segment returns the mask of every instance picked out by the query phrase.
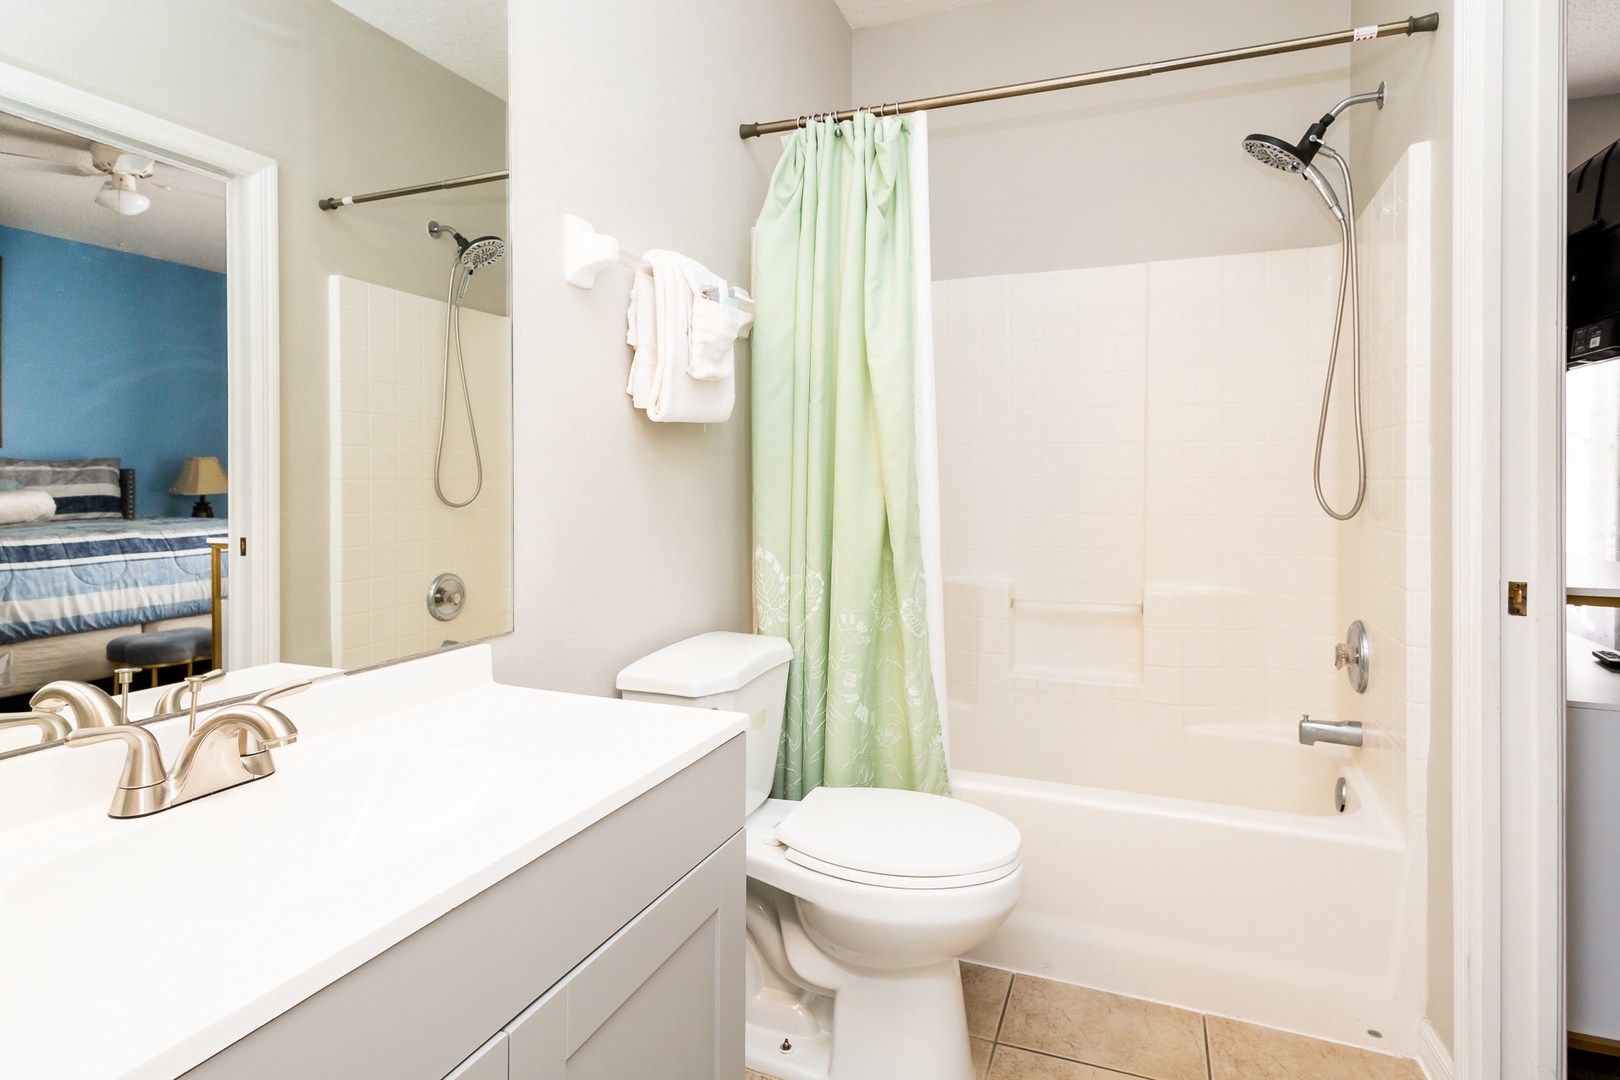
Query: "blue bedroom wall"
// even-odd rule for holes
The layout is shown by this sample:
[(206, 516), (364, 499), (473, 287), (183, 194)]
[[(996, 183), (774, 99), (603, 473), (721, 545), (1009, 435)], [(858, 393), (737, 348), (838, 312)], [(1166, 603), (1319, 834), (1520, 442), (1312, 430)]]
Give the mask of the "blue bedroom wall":
[[(167, 494), (187, 456), (217, 455), (227, 467), (227, 365), (226, 280), (224, 274), (0, 226), (0, 456), (29, 458), (116, 457), (137, 471), (137, 511), (141, 517), (189, 515), (194, 498)], [(223, 495), (208, 497), (220, 517), (228, 512)]]

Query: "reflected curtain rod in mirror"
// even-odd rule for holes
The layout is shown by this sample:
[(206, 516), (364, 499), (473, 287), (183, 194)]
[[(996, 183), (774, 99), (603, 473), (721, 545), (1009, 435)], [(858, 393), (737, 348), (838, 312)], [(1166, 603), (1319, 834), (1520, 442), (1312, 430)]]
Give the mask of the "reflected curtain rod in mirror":
[(412, 195), (509, 180), (509, 171), (502, 170), (368, 193), (341, 197), (319, 199), (318, 206), (324, 211), (331, 211), (342, 207)]

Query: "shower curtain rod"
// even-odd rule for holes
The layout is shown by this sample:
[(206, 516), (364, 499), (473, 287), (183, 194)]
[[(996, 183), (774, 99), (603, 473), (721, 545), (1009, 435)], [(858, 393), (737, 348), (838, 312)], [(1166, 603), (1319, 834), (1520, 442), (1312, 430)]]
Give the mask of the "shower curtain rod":
[(356, 195), (320, 199), (318, 205), (321, 210), (328, 211), (346, 206), (424, 193), (509, 180), (509, 172), (504, 170)]
[(1342, 31), (1150, 63), (1094, 71), (1069, 76), (881, 105), (868, 109), (853, 109), (769, 122), (740, 124), (739, 135), (744, 140), (762, 135), (793, 130), (811, 119), (833, 118), (839, 121), (850, 119), (862, 111), (901, 114), (964, 105), (1149, 76), (1174, 71), (1399, 35), (1432, 32), (1439, 26), (1438, 12), (1394, 22), (1363, 26)]

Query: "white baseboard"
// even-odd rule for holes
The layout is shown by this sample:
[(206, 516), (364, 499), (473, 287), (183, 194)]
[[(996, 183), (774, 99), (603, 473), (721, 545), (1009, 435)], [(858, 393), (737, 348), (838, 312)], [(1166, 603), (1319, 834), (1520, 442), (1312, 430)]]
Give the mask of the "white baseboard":
[(1454, 1080), (1454, 1067), (1452, 1055), (1446, 1048), (1427, 1017), (1421, 1021), (1418, 1036), (1418, 1049), (1417, 1058), (1427, 1080)]

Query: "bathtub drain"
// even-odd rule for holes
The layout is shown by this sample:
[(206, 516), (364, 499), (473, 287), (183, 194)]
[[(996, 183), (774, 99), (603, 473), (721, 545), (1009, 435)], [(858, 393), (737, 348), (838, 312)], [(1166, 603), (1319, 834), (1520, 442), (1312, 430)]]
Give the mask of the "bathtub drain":
[(1341, 777), (1337, 779), (1335, 787), (1335, 804), (1338, 812), (1343, 813), (1347, 809), (1348, 795), (1348, 787), (1346, 778)]

